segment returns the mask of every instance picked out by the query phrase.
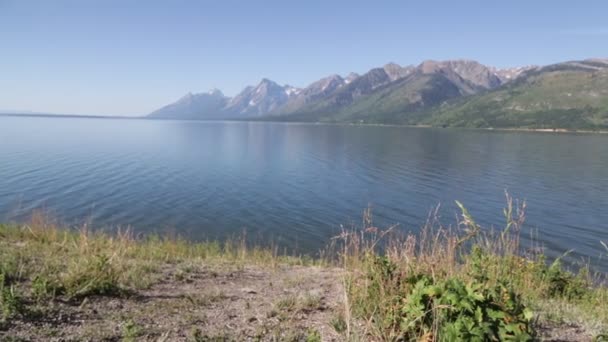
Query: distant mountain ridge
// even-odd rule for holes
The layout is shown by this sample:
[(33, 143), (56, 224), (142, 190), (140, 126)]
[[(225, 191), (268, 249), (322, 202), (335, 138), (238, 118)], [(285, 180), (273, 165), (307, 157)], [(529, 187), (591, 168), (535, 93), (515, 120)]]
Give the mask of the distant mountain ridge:
[(222, 118), (221, 108), (225, 107), (229, 100), (222, 92), (216, 89), (213, 89), (206, 93), (201, 93), (195, 94), (189, 93), (184, 96), (173, 103), (165, 106), (149, 114), (148, 117), (157, 118), (192, 119), (205, 119)]
[[(226, 97), (218, 90), (197, 94), (188, 94), (177, 101), (153, 112), (147, 117), (170, 119), (249, 119), (287, 121), (415, 124), (425, 124), (446, 126), (491, 127), (544, 127), (548, 125), (574, 127), (601, 127), (608, 124), (605, 119), (608, 106), (607, 88), (597, 89), (592, 87), (603, 87), (604, 74), (608, 68), (608, 59), (592, 59), (559, 63), (543, 67), (531, 66), (501, 69), (484, 65), (475, 61), (462, 59), (443, 61), (426, 60), (416, 66), (404, 66), (391, 62), (360, 75), (352, 73), (343, 77), (336, 74), (327, 76), (303, 88), (280, 84), (263, 78), (257, 86), (249, 86), (232, 98)], [(508, 101), (489, 101), (498, 95), (506, 99), (509, 92), (516, 90), (544, 96), (551, 101), (537, 108), (527, 103), (519, 106)], [(570, 102), (549, 91), (555, 86), (546, 86), (547, 76), (555, 82), (565, 82), (557, 87)], [(573, 123), (565, 122), (565, 116), (579, 115), (583, 111), (595, 113)], [(494, 120), (488, 117), (490, 112), (512, 117), (508, 120)], [(516, 113), (527, 111), (535, 112), (525, 117)], [(578, 88), (567, 91), (573, 84), (573, 77)], [(556, 118), (548, 120), (552, 110), (556, 113)], [(587, 89), (587, 95), (582, 95), (580, 89)], [(517, 103), (516, 97), (508, 97)]]

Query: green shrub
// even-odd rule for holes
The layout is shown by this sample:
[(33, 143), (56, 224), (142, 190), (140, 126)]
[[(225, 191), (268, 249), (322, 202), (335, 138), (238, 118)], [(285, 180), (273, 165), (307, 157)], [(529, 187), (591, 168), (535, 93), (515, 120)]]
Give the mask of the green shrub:
[(0, 273), (0, 322), (3, 322), (19, 314), (23, 313), (24, 307), (23, 301), (22, 297), (18, 294), (16, 288), (12, 285), (6, 285), (6, 279), (3, 273)]
[(434, 284), (430, 277), (422, 277), (414, 286), (412, 290), (404, 299), (405, 304), (401, 307), (401, 318), (398, 326), (407, 340), (419, 336), (428, 336), (437, 333), (439, 340), (448, 341), (465, 340), (470, 341), (507, 340), (528, 341), (533, 339), (534, 331), (530, 322), (533, 316), (532, 312), (525, 307), (516, 293), (504, 285), (488, 286), (482, 283), (474, 283), (466, 284), (460, 280), (453, 278)]
[(553, 298), (558, 297), (565, 298), (569, 300), (575, 300), (582, 299), (589, 291), (590, 283), (588, 269), (583, 267), (575, 276), (573, 273), (563, 270), (561, 263), (561, 258), (557, 258), (550, 266), (541, 267), (539, 272), (542, 280), (547, 283), (548, 286), (546, 296)]
[[(366, 284), (364, 293), (350, 293), (359, 315), (372, 318), (384, 339), (395, 340), (435, 340), (448, 341), (465, 340), (469, 341), (506, 340), (530, 341), (535, 335), (531, 322), (533, 315), (531, 311), (525, 307), (519, 295), (513, 291), (513, 287), (505, 282), (490, 282), (484, 272), (484, 266), (492, 260), (478, 248), (473, 247), (470, 260), (471, 274), (467, 283), (455, 277), (447, 277), (439, 280), (427, 274), (398, 271), (397, 265), (384, 256), (368, 255)], [(351, 286), (350, 291), (360, 291), (361, 287)]]

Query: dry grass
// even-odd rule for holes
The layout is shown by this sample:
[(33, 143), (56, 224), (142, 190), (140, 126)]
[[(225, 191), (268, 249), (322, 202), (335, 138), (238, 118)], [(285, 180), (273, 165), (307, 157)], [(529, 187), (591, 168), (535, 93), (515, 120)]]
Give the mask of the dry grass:
[[(244, 237), (220, 243), (216, 241), (193, 243), (184, 239), (155, 236), (138, 237), (127, 229), (111, 235), (92, 231), (85, 226), (77, 230), (63, 230), (42, 214), (35, 214), (28, 225), (0, 225), (0, 328), (14, 316), (35, 314), (36, 307), (50, 305), (58, 298), (69, 301), (82, 300), (92, 295), (111, 296), (128, 296), (159, 282), (161, 265), (173, 265), (173, 277), (184, 282), (203, 265), (236, 268), (252, 265), (278, 270), (281, 265), (299, 265), (338, 266), (344, 270), (342, 308), (327, 324), (347, 340), (385, 340), (412, 339), (441, 340), (441, 329), (447, 322), (444, 316), (453, 307), (436, 305), (412, 321), (407, 311), (418, 280), (427, 279), (432, 286), (458, 280), (467, 286), (483, 285), (484, 289), (499, 287), (513, 292), (519, 302), (534, 311), (533, 328), (548, 323), (560, 325), (572, 323), (583, 328), (585, 337), (600, 336), (608, 331), (608, 295), (604, 275), (591, 275), (588, 268), (582, 267), (576, 275), (562, 270), (559, 259), (549, 265), (542, 255), (524, 253), (519, 237), (525, 222), (525, 203), (519, 203), (507, 196), (504, 229), (491, 232), (480, 227), (461, 204), (462, 215), (455, 226), (443, 226), (438, 219), (437, 211), (431, 213), (424, 228), (417, 234), (405, 234), (395, 226), (382, 229), (374, 226), (371, 211), (365, 211), (361, 229), (346, 230), (332, 240), (320, 259), (315, 260), (279, 254), (276, 246), (250, 247)], [(275, 301), (275, 313), (295, 314), (319, 308), (320, 300), (315, 294), (291, 294)], [(303, 281), (296, 275), (283, 280), (288, 287), (297, 286)], [(202, 306), (215, 301), (215, 296), (192, 299)]]
[(222, 243), (214, 241), (210, 242), (192, 243), (180, 238), (168, 238), (157, 236), (136, 237), (130, 230), (118, 231), (112, 235), (90, 231), (86, 225), (77, 230), (68, 230), (59, 227), (41, 213), (33, 214), (30, 224), (23, 225), (0, 225), (0, 323), (0, 327), (13, 316), (27, 314), (24, 303), (28, 302), (37, 305), (46, 305), (58, 298), (70, 301), (78, 301), (92, 295), (111, 296), (129, 296), (158, 282), (163, 275), (159, 268), (173, 264), (175, 280), (186, 280), (189, 274), (202, 265), (215, 265), (220, 268), (240, 268), (250, 265), (274, 269), (281, 265), (298, 265), (311, 264), (312, 260), (279, 254), (274, 247), (249, 247), (244, 238), (230, 240)]
[[(507, 289), (513, 290), (524, 305), (533, 310), (535, 315), (531, 325), (537, 328), (545, 323), (572, 324), (582, 327), (585, 337), (602, 336), (608, 332), (608, 294), (605, 275), (589, 273), (589, 268), (584, 266), (575, 274), (563, 270), (559, 259), (548, 265), (543, 255), (526, 253), (520, 243), (520, 236), (525, 220), (525, 203), (519, 203), (507, 195), (507, 205), (504, 211), (505, 227), (499, 231), (484, 230), (476, 223), (465, 207), (459, 204), (462, 214), (456, 226), (442, 226), (437, 217), (437, 212), (431, 212), (426, 224), (419, 234), (403, 234), (393, 226), (383, 230), (374, 226), (369, 211), (364, 216), (363, 229), (344, 231), (332, 241), (331, 247), (339, 256), (339, 262), (348, 272), (345, 282), (344, 316), (346, 320), (347, 334), (386, 341), (404, 339), (440, 340), (439, 332), (442, 322), (437, 307), (424, 314), (431, 317), (430, 331), (411, 330), (403, 325), (410, 319), (405, 309), (416, 284), (412, 279), (428, 278), (432, 285), (455, 279), (473, 287), (480, 283), (485, 287), (503, 286)], [(358, 333), (351, 328), (357, 321), (362, 323)]]
[(187, 273), (188, 268), (198, 264), (256, 265), (275, 267), (280, 264), (304, 264), (313, 262), (303, 258), (279, 254), (276, 247), (261, 248), (248, 246), (244, 238), (234, 239), (221, 243), (216, 241), (195, 243), (179, 238), (169, 238), (157, 236), (136, 237), (131, 230), (118, 231), (112, 235), (91, 231), (85, 226), (77, 230), (66, 230), (55, 225), (43, 215), (35, 214), (28, 225), (0, 225), (0, 271), (7, 279), (28, 280), (41, 286), (52, 287), (73, 297), (83, 296), (90, 293), (118, 291), (122, 288), (127, 289), (145, 288), (154, 282), (157, 274), (157, 266), (163, 263), (175, 264), (182, 272)]

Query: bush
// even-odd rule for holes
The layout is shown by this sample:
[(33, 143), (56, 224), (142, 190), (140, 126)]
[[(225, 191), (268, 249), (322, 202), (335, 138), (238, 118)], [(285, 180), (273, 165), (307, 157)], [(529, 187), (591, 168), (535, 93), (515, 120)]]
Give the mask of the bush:
[[(471, 269), (471, 275), (466, 282), (454, 276), (439, 279), (424, 273), (401, 270), (388, 257), (369, 254), (367, 258), (367, 274), (364, 287), (351, 284), (350, 290), (358, 315), (372, 318), (384, 340), (429, 340), (450, 341), (461, 340), (474, 341), (497, 340), (510, 340), (527, 341), (532, 340), (535, 334), (532, 324), (533, 313), (524, 305), (520, 297), (507, 282), (490, 282), (479, 270)], [(481, 263), (485, 257), (479, 249), (473, 248), (471, 260), (473, 264)]]
[(532, 312), (525, 307), (516, 293), (504, 285), (489, 286), (481, 283), (474, 283), (466, 284), (458, 279), (451, 278), (439, 283), (434, 284), (430, 277), (423, 276), (414, 285), (412, 290), (404, 300), (405, 304), (402, 306), (399, 327), (405, 338), (409, 339), (419, 336), (424, 336), (431, 338), (435, 333), (438, 340), (451, 341), (461, 340), (474, 341), (499, 340), (510, 340), (525, 341), (532, 340), (534, 332), (530, 323), (533, 316)]
[(548, 267), (544, 267), (541, 271), (541, 277), (548, 285), (547, 296), (551, 298), (556, 297), (562, 297), (571, 300), (582, 299), (589, 291), (589, 276), (587, 268), (582, 268), (576, 276), (570, 272), (562, 270), (562, 268), (560, 259), (558, 258)]

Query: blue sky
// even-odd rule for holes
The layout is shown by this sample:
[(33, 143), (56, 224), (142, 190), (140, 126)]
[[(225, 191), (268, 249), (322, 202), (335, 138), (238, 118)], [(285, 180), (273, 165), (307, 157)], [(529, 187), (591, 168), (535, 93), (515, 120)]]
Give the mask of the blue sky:
[(0, 0), (0, 108), (74, 114), (143, 115), (189, 92), (200, 92), (215, 87), (232, 96), (249, 84), (255, 84), (264, 77), (301, 87), (331, 73), (363, 72), (391, 61), (404, 65), (417, 64), (426, 59), (466, 58), (501, 67), (548, 63), (592, 57), (608, 57), (608, 1), (598, 1), (316, 1), (132, 1), (56, 0), (50, 1)]

